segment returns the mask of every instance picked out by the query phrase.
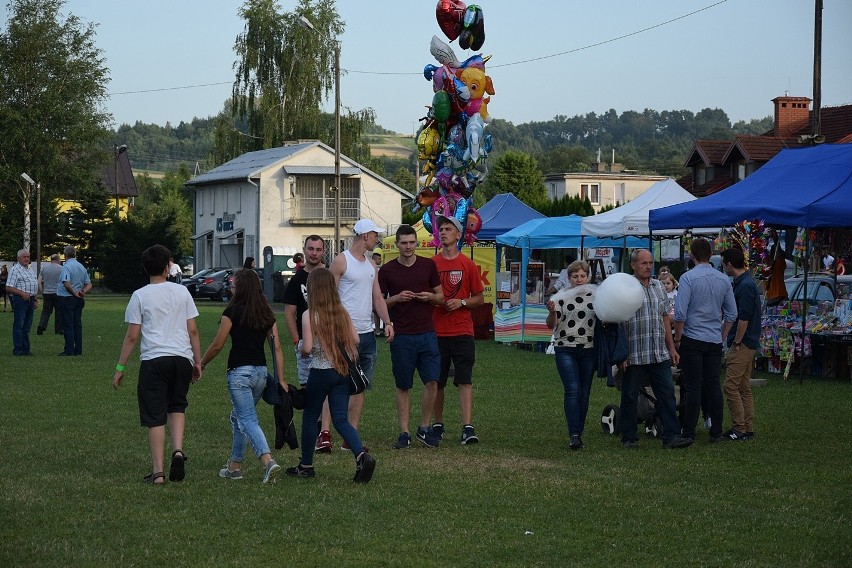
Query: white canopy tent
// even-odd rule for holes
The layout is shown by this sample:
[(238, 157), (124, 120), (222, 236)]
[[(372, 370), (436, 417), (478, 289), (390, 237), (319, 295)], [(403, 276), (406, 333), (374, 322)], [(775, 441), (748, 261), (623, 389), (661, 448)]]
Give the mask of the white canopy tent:
[[(583, 218), (581, 228), (581, 234), (586, 236), (605, 237), (640, 236), (648, 236), (650, 232), (648, 219), (650, 210), (692, 201), (696, 198), (670, 178), (657, 182), (640, 195), (631, 201), (612, 210)], [(683, 233), (682, 229), (654, 230), (654, 236), (679, 236)]]

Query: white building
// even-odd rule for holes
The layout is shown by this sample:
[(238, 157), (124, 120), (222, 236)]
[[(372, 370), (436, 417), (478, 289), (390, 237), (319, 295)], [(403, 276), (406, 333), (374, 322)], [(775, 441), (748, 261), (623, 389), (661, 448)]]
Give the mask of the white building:
[[(195, 192), (195, 216), (194, 245), (195, 269), (241, 266), (245, 257), (255, 257), (258, 267), (262, 266), (262, 251), (265, 246), (293, 247), (301, 249), (304, 238), (311, 234), (318, 234), (326, 240), (326, 249), (330, 251), (334, 233), (334, 150), (320, 141), (292, 143), (281, 147), (247, 153), (188, 181), (186, 185)], [(341, 197), (340, 230), (341, 246), (345, 248), (351, 240), (353, 224), (360, 218), (370, 218), (383, 228), (401, 224), (403, 202), (413, 199), (414, 195), (342, 155), (340, 167), (342, 191)]]
[(622, 171), (619, 164), (614, 164), (611, 171), (605, 171), (605, 164), (597, 163), (592, 166), (596, 171), (563, 173), (553, 173), (545, 175), (545, 184), (549, 200), (558, 200), (566, 195), (589, 199), (595, 211), (599, 212), (603, 207), (623, 205), (637, 197), (654, 184), (668, 178), (664, 176), (646, 175)]

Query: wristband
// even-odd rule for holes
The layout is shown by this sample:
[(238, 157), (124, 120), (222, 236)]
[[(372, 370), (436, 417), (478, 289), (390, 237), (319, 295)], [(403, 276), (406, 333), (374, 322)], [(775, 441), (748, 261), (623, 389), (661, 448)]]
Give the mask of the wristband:
[(116, 364), (115, 369), (116, 371), (123, 372), (125, 371), (125, 365), (120, 364)]

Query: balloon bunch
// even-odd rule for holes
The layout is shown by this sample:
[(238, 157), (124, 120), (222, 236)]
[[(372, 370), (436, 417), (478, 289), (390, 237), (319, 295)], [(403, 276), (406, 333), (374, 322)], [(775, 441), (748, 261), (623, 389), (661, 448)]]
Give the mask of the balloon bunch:
[[(430, 44), (430, 52), (439, 65), (427, 64), (423, 71), (424, 78), (432, 82), (433, 92), (432, 103), (417, 134), (418, 159), (423, 162), (414, 211), (424, 208), (423, 219), (424, 226), (433, 233), (432, 246), (439, 246), (440, 242), (436, 220), (437, 216), (455, 217), (464, 230), (457, 246), (474, 243), (482, 224), (479, 214), (472, 206), (472, 196), (476, 186), (484, 180), (487, 174), (487, 158), (492, 146), (491, 135), (484, 132), (491, 118), (488, 112), (489, 95), (495, 94), (491, 78), (485, 73), (485, 64), (490, 57), (476, 54), (463, 61), (459, 60), (449, 45), (434, 35)], [(467, 6), (459, 0), (439, 0), (436, 9), (436, 17), (439, 25), (451, 42), (458, 37), (459, 47), (479, 49), (484, 41), (484, 16), (481, 8), (476, 5)]]
[(754, 274), (756, 279), (768, 279), (771, 273), (771, 262), (767, 261), (768, 249), (767, 251), (768, 232), (764, 221), (759, 219), (748, 221), (741, 221), (734, 226), (731, 237), (739, 248), (744, 251), (747, 263), (746, 268), (750, 266), (756, 267)]

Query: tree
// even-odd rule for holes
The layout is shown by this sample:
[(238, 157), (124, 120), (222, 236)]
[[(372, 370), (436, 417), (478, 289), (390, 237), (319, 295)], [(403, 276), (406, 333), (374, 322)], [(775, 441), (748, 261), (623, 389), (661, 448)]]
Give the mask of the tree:
[(496, 159), (490, 170), (484, 183), (476, 190), (475, 195), (480, 194), (483, 202), (500, 193), (512, 193), (520, 200), (534, 208), (539, 207), (548, 200), (542, 174), (534, 158), (527, 154), (514, 151), (508, 151)]
[[(346, 26), (337, 13), (334, 0), (300, 0), (294, 12), (281, 12), (275, 0), (247, 0), (239, 10), (240, 15), (246, 22), (244, 30), (236, 39), (234, 49), (239, 59), (235, 64), (236, 76), (232, 91), (231, 115), (247, 121), (247, 139), (244, 144), (251, 150), (281, 146), (286, 140), (305, 139), (319, 139), (332, 146), (336, 133), (334, 117), (321, 111), (321, 104), (334, 90), (334, 45), (340, 45), (338, 38)], [(369, 108), (356, 111), (341, 108), (341, 152), (361, 163), (369, 158), (369, 146), (361, 140), (366, 128), (375, 124), (375, 112)], [(218, 130), (213, 154), (219, 161), (235, 150), (235, 139)], [(302, 28), (296, 20), (303, 15), (315, 26), (314, 30)]]
[(68, 221), (66, 241), (77, 249), (77, 257), (82, 263), (90, 268), (97, 268), (105, 264), (105, 245), (110, 237), (111, 214), (114, 210), (109, 190), (101, 184), (92, 184), (80, 193), (77, 206), (71, 209), (67, 215)]
[[(23, 204), (20, 194), (23, 182), (19, 174), (26, 172), (41, 185), (42, 225), (56, 223), (54, 200), (60, 197), (77, 198), (83, 190), (95, 183), (101, 168), (111, 158), (104, 149), (111, 116), (102, 110), (106, 97), (108, 74), (101, 51), (95, 46), (95, 30), (92, 24), (85, 25), (74, 15), (63, 17), (60, 13), (65, 0), (11, 0), (8, 4), (9, 19), (6, 28), (0, 32), (0, 133), (0, 227), (0, 254), (8, 258), (20, 248)], [(43, 239), (45, 246), (52, 243)]]

